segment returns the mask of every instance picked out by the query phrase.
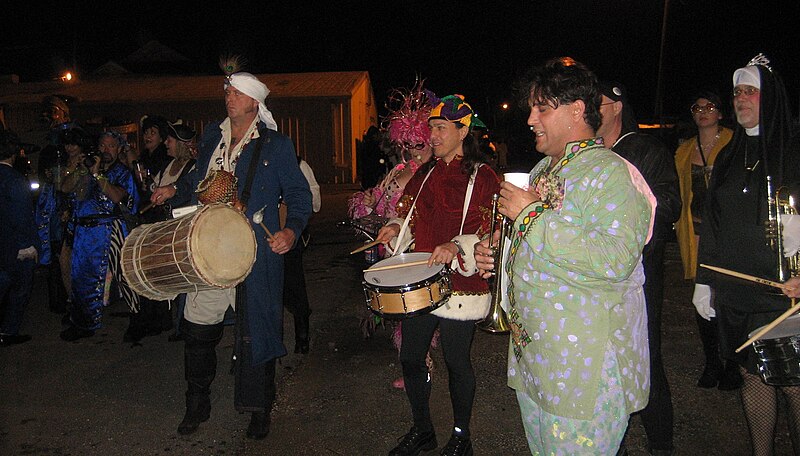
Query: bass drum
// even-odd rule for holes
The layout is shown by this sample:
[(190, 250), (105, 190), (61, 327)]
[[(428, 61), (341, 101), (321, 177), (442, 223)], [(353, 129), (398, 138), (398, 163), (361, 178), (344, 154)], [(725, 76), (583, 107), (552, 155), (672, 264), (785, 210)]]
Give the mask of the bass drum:
[(197, 211), (175, 219), (137, 227), (126, 238), (121, 251), (121, 266), (123, 274), (130, 287), (139, 295), (155, 300), (167, 300), (175, 298), (177, 294), (202, 290), (231, 288), (242, 282), (250, 272), (256, 258), (256, 241), (255, 234), (247, 218), (240, 212), (225, 204), (212, 204), (201, 208)]

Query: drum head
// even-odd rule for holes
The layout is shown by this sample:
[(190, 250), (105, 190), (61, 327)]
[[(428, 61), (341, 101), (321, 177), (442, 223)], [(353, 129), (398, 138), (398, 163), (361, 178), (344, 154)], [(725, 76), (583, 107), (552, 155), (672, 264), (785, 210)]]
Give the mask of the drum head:
[[(795, 314), (780, 323), (760, 338), (763, 339), (775, 339), (794, 336), (800, 334), (800, 314)], [(748, 334), (748, 339), (758, 332), (767, 325), (765, 325)]]
[(256, 246), (255, 235), (246, 217), (235, 209), (223, 204), (217, 204), (204, 207), (194, 218), (190, 236), (190, 241), (192, 261), (198, 272), (212, 284), (224, 288), (238, 284), (248, 275), (255, 261), (256, 255)]
[(369, 269), (392, 265), (410, 263), (423, 260), (430, 258), (431, 253), (425, 252), (415, 252), (411, 253), (400, 254), (380, 261), (371, 266), (364, 274), (364, 280), (366, 283), (383, 287), (393, 287), (404, 286), (420, 282), (437, 274), (444, 268), (444, 265), (436, 265), (429, 267), (426, 265), (422, 265), (403, 267), (387, 270), (371, 272)]

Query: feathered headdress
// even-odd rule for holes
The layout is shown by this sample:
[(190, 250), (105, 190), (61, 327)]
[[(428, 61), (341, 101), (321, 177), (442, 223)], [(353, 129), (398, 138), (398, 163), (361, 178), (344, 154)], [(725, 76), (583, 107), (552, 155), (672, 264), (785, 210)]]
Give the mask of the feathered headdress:
[(418, 79), (411, 89), (401, 88), (393, 89), (385, 105), (389, 113), (383, 118), (382, 127), (388, 130), (390, 141), (405, 151), (427, 142), (430, 136), (430, 132), (427, 121), (435, 99), (435, 95), (427, 89), (423, 89), (424, 80)]
[(225, 74), (227, 79), (230, 79), (231, 75), (238, 72), (243, 71), (246, 61), (243, 57), (239, 55), (234, 55), (228, 54), (219, 57), (219, 65), (222, 70)]

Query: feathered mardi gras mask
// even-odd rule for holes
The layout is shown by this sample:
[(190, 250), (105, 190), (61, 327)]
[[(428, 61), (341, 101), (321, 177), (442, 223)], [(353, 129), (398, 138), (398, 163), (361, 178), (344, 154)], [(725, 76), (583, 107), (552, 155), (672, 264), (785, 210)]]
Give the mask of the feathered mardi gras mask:
[(435, 95), (423, 87), (424, 80), (418, 80), (412, 89), (393, 89), (385, 106), (390, 113), (383, 119), (383, 128), (388, 129), (390, 142), (405, 150), (422, 148), (429, 138), (430, 132), (427, 122), (433, 104), (431, 100)]
[(442, 118), (451, 122), (458, 123), (470, 128), (477, 127), (481, 127), (486, 128), (486, 126), (475, 114), (471, 106), (464, 101), (464, 96), (456, 94), (443, 97), (435, 107), (431, 111), (429, 118)]

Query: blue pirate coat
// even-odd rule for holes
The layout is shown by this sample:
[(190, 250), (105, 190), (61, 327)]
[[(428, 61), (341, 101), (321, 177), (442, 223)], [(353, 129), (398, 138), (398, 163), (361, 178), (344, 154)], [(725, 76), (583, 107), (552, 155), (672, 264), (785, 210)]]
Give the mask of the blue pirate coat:
[[(267, 128), (259, 121), (259, 135), (264, 137), (245, 215), (251, 222), (254, 213), (264, 207), (263, 222), (272, 233), (280, 231), (278, 207), (281, 197), (288, 207), (285, 227), (292, 230), (298, 240), (312, 212), (312, 201), (308, 183), (299, 168), (293, 143), (288, 137)], [(247, 293), (246, 301), (252, 346), (252, 359), (255, 366), (286, 354), (287, 350), (283, 344), (283, 280), (284, 270), (283, 257), (272, 251), (263, 232), (255, 225), (251, 225), (256, 230), (257, 258), (252, 270), (245, 282)], [(174, 207), (188, 203), (197, 204), (196, 186), (205, 176), (211, 158), (222, 137), (220, 123), (213, 123), (206, 128), (198, 146), (198, 155), (195, 168), (186, 174), (177, 184), (178, 190), (170, 202)], [(245, 147), (238, 159), (235, 174), (238, 179), (238, 190), (240, 200), (251, 161), (258, 139), (253, 139)]]

